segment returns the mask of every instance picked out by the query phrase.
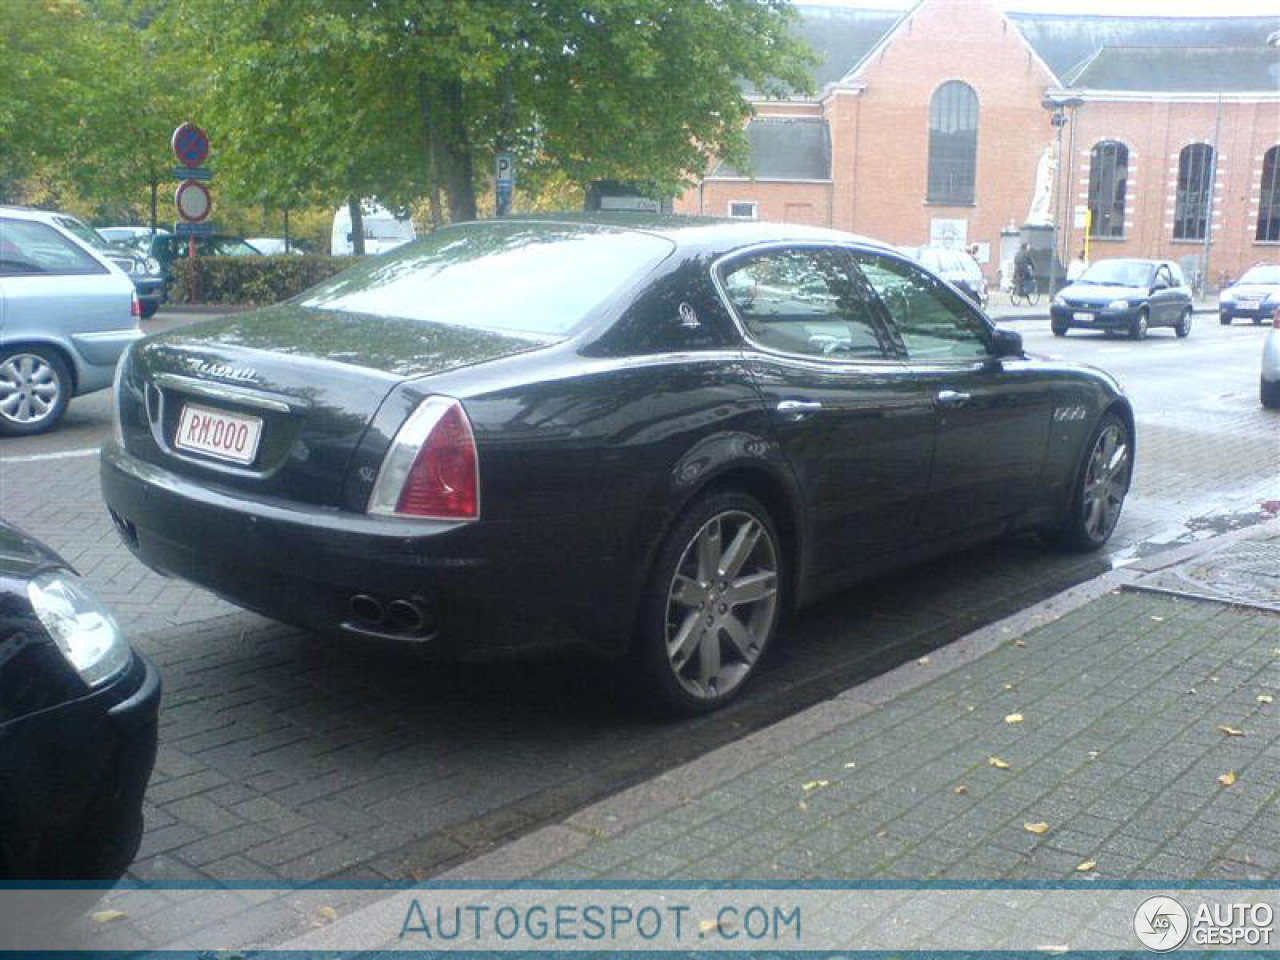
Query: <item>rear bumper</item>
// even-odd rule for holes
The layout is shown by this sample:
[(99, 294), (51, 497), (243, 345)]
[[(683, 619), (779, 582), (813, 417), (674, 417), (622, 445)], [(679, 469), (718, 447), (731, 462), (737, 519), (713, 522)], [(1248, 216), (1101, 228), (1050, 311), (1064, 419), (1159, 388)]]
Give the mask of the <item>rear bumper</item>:
[(1218, 312), (1221, 319), (1233, 319), (1238, 318), (1251, 320), (1255, 322), (1269, 321), (1273, 318), (1276, 308), (1276, 304), (1252, 306), (1243, 306), (1235, 304), (1219, 304)]
[(117, 680), (81, 699), (6, 725), (0, 740), (0, 765), (5, 829), (2, 837), (4, 872), (13, 880), (89, 880), (114, 882), (124, 873), (138, 849), (143, 829), (142, 801), (156, 756), (160, 678), (155, 666), (136, 652), (129, 668)]
[[(282, 621), (335, 636), (419, 644), (425, 652), (463, 659), (488, 659), (593, 644), (591, 626), (556, 613), (555, 592), (547, 588), (547, 567), (520, 547), (529, 533), (523, 528), (431, 521), (416, 522), (230, 495), (135, 458), (109, 442), (102, 451), (101, 469), (102, 493), (124, 542), (141, 561), (161, 573), (194, 582), (238, 605)], [(357, 597), (371, 597), (387, 612), (393, 601), (407, 601), (422, 614), (423, 624), (413, 629), (359, 615), (368, 604), (351, 602)], [(574, 578), (574, 569), (559, 569), (561, 596)], [(607, 623), (612, 611), (598, 610)]]

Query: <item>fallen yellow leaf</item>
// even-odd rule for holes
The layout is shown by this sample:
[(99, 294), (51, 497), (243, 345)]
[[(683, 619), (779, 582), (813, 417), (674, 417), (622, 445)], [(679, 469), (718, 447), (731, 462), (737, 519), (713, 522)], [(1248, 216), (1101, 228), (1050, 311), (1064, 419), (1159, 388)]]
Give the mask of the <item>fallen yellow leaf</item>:
[(954, 788), (954, 793), (958, 795), (968, 794), (968, 789), (966, 785), (961, 784)]
[(127, 917), (126, 913), (119, 910), (109, 909), (91, 913), (90, 918), (93, 922), (100, 923), (107, 923), (123, 919)]
[(1165, 618), (1160, 616), (1153, 615), (1149, 618), (1153, 621), (1158, 622), (1164, 622)]
[(1020, 713), (1014, 713), (1008, 715), (1004, 718), (1006, 723), (1012, 725), (1022, 723), (1024, 718)]
[(1007, 691), (1011, 691), (1014, 689), (1013, 685), (1009, 683), (1005, 683), (1003, 686), (1003, 690)]
[(318, 916), (323, 919), (330, 922), (334, 921), (339, 917), (337, 912), (332, 906), (322, 906), (316, 911)]
[(1262, 694), (1257, 696), (1257, 702), (1264, 704), (1272, 704), (1275, 698), (1269, 694)]
[(1014, 642), (1017, 647), (1025, 647), (1026, 645), (1025, 641), (1021, 638), (1017, 638)]
[(1096, 866), (1096, 861), (1092, 860), (1085, 860), (1076, 866), (1075, 870), (1078, 872), (1086, 872), (1093, 871)]
[(1237, 775), (1234, 771), (1230, 771), (1216, 778), (1223, 787), (1228, 787), (1234, 784), (1238, 779)]
[(699, 921), (698, 928), (701, 933), (706, 933), (718, 929), (718, 925), (717, 921), (711, 920)]
[(988, 759), (988, 764), (994, 768), (1003, 770), (1010, 769), (1010, 764), (998, 757), (994, 756), (990, 756)]
[(1231, 737), (1244, 737), (1245, 733), (1243, 730), (1223, 724), (1224, 725), (1219, 725), (1217, 729), (1224, 734)]
[(844, 764), (844, 769), (854, 769), (856, 766), (856, 762), (851, 761)]
[(1046, 822), (1036, 822), (1034, 823), (1024, 823), (1024, 830), (1039, 835), (1048, 832), (1050, 825)]
[(917, 662), (920, 665), (927, 665), (931, 662), (929, 656), (923, 656), (918, 659)]
[(810, 792), (829, 786), (831, 781), (827, 780), (814, 780), (803, 784), (802, 789), (805, 793)]
[(1069, 945), (1040, 945), (1036, 947), (1037, 951), (1046, 953), (1059, 954), (1067, 953), (1070, 949)]

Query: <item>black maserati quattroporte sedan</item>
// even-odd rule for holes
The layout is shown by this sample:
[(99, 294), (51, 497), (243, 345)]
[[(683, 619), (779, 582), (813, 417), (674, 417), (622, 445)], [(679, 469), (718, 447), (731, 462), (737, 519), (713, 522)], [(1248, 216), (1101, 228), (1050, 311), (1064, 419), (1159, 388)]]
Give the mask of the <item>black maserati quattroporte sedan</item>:
[(144, 562), (271, 617), (349, 638), (399, 638), (461, 659), (517, 656), (572, 647), (626, 660), (660, 700), (683, 710), (707, 710), (731, 698), (754, 671), (786, 611), (882, 570), (1019, 528), (1035, 528), (1074, 548), (1098, 548), (1112, 533), (1129, 486), (1134, 450), (1133, 415), (1116, 382), (1096, 370), (1026, 358), (1018, 334), (995, 328), (967, 298), (888, 246), (833, 231), (760, 223), (569, 218), (462, 223), (349, 270), (284, 304), (151, 337), (134, 345), (117, 373), (117, 436), (102, 452), (102, 491), (123, 539)]

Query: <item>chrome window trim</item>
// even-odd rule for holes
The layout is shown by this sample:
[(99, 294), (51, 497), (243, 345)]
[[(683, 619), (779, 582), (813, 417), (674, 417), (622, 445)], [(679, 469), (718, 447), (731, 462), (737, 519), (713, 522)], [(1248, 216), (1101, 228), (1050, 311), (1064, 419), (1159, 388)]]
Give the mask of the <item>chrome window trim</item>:
[[(723, 284), (720, 275), (723, 266), (732, 260), (774, 250), (809, 249), (850, 253), (851, 249), (849, 244), (838, 241), (797, 240), (793, 241), (768, 241), (741, 247), (717, 257), (709, 267), (709, 275), (720, 301), (729, 314), (740, 336), (754, 349), (764, 354), (788, 359), (814, 363), (822, 368), (870, 366), (902, 368), (905, 363), (905, 357), (866, 358), (855, 360), (833, 358), (829, 359), (810, 354), (793, 353), (763, 345), (753, 338)], [(892, 334), (892, 329), (884, 332)]]

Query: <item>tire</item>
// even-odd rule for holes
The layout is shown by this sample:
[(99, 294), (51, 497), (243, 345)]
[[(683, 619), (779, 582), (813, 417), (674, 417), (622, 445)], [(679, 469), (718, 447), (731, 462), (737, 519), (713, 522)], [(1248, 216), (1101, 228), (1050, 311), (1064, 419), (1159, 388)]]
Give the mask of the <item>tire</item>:
[(1034, 288), (1027, 293), (1026, 299), (1029, 306), (1036, 306), (1040, 299), (1040, 294), (1038, 289)]
[[(1132, 478), (1132, 437), (1123, 419), (1110, 411), (1100, 419), (1083, 450), (1071, 488), (1071, 498), (1063, 521), (1052, 537), (1066, 549), (1083, 552), (1098, 550), (1108, 541), (1118, 521)], [(1117, 451), (1123, 459), (1116, 462)]]
[(1060, 337), (1064, 337), (1070, 329), (1070, 324), (1064, 321), (1051, 320), (1051, 329), (1054, 336)]
[[(651, 695), (665, 711), (688, 715), (714, 711), (737, 696), (755, 673), (774, 635), (782, 608), (785, 564), (781, 540), (767, 511), (756, 499), (733, 491), (713, 494), (693, 504), (677, 521), (660, 548), (643, 601), (640, 630), (632, 647), (644, 693)], [(732, 599), (735, 580), (741, 595), (753, 597), (735, 604)], [(734, 562), (732, 553), (750, 543), (749, 549)], [(736, 565), (736, 570), (726, 574), (725, 562)], [(707, 575), (713, 565), (716, 576)]]
[(1272, 381), (1260, 379), (1260, 399), (1263, 406), (1269, 409), (1280, 409), (1280, 380)]
[(1149, 323), (1148, 312), (1144, 309), (1139, 311), (1138, 315), (1130, 322), (1129, 335), (1130, 339), (1137, 340), (1145, 339), (1148, 331)]
[(1224, 326), (1228, 326), (1232, 324), (1232, 317), (1228, 315), (1224, 316), (1220, 314), (1220, 324)]
[(1253, 325), (1259, 326), (1263, 324), (1263, 317), (1254, 317), (1252, 320)]
[(140, 313), (142, 319), (149, 319), (159, 310), (159, 303), (156, 301), (142, 301), (140, 304)]
[(1192, 321), (1192, 310), (1189, 306), (1183, 312), (1175, 328), (1176, 335), (1180, 338), (1184, 338), (1188, 337), (1191, 331)]
[(0, 436), (29, 436), (44, 432), (56, 425), (65, 413), (72, 391), (72, 379), (69, 368), (59, 353), (46, 347), (20, 347), (0, 351)]

